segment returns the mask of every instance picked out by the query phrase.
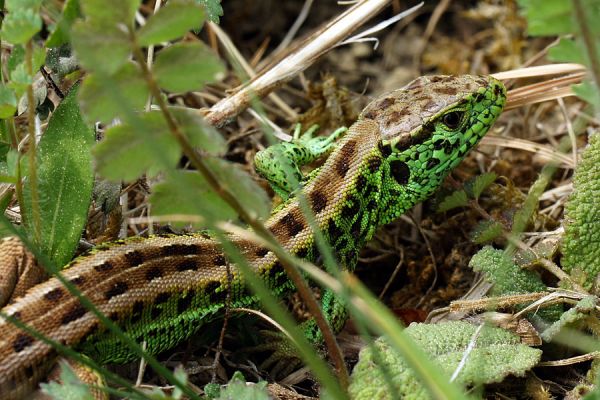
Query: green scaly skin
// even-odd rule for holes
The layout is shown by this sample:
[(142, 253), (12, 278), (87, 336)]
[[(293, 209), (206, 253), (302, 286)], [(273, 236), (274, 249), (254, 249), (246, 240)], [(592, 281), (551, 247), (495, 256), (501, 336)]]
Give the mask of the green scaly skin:
[[(298, 166), (330, 150), (330, 139), (306, 137), (291, 144), (283, 144), (259, 156), (259, 169), (284, 197), (291, 195), (265, 223), (286, 250), (300, 258), (319, 263), (320, 259), (311, 230), (302, 213), (291, 182), (302, 180), (301, 191), (315, 215), (315, 219), (336, 256), (340, 267), (351, 270), (355, 267), (360, 249), (373, 235), (378, 226), (388, 223), (435, 192), (445, 177), (479, 141), (501, 113), (506, 97), (505, 87), (492, 77), (469, 76), (434, 76), (418, 78), (404, 88), (379, 97), (364, 109), (357, 122), (347, 130), (337, 130), (335, 136), (344, 135), (318, 172), (305, 179), (300, 175)], [(63, 272), (100, 310), (120, 325), (127, 334), (139, 343), (146, 341), (148, 352), (154, 354), (172, 347), (197, 332), (206, 322), (222, 316), (228, 291), (231, 307), (259, 307), (258, 299), (245, 287), (243, 278), (233, 265), (230, 281), (226, 272), (227, 259), (215, 241), (204, 234), (184, 236), (157, 236), (145, 239), (136, 238), (97, 247), (93, 253), (76, 260)], [(53, 278), (32, 288), (27, 294), (1, 310), (3, 314), (14, 316), (46, 336), (74, 347), (102, 363), (131, 361), (136, 356), (108, 331)], [(0, 398), (22, 398), (36, 385), (56, 359), (56, 352), (0, 318)], [(270, 251), (233, 234), (229, 237), (242, 252), (255, 272), (260, 276), (275, 295), (282, 296), (294, 289), (281, 265)], [(322, 310), (336, 332), (342, 327), (346, 318), (345, 308), (326, 290), (322, 300)], [(286, 155), (293, 174), (281, 173), (277, 157), (268, 156), (269, 152)], [(310, 320), (305, 326), (307, 336), (315, 342), (320, 342), (320, 333)]]

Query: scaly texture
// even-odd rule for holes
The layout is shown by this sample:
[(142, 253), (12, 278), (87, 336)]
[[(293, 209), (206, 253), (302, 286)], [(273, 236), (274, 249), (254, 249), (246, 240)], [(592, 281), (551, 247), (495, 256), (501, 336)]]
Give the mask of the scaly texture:
[[(482, 137), (501, 112), (506, 97), (504, 85), (491, 77), (473, 76), (433, 76), (418, 78), (405, 88), (380, 97), (368, 105), (338, 144), (319, 171), (302, 189), (319, 226), (343, 267), (351, 269), (355, 266), (360, 248), (370, 239), (378, 226), (391, 221), (435, 191), (448, 173)], [(63, 272), (100, 310), (117, 323), (137, 342), (146, 341), (149, 353), (156, 353), (171, 347), (197, 332), (205, 322), (221, 315), (228, 289), (233, 307), (258, 307), (257, 298), (245, 287), (242, 275), (232, 266), (233, 277), (229, 285), (226, 268), (227, 258), (211, 238), (201, 235), (184, 236), (159, 236), (146, 239), (137, 238), (97, 247), (92, 254), (76, 260)], [(74, 347), (101, 362), (126, 362), (135, 356), (109, 332), (54, 278), (36, 286), (2, 310), (50, 338)], [(4, 320), (0, 320), (0, 399), (22, 398), (35, 386), (55, 360), (57, 352)], [(319, 260), (311, 231), (296, 198), (292, 196), (270, 216), (265, 224), (287, 251), (311, 261)], [(293, 289), (280, 263), (270, 251), (232, 234), (231, 239), (245, 255), (253, 269), (278, 296)], [(328, 296), (323, 302), (323, 310), (336, 329), (343, 325), (342, 314)]]

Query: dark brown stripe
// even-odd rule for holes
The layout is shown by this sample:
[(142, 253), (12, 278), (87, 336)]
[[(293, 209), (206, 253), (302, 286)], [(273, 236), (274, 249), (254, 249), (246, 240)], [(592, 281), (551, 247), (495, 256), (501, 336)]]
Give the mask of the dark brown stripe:
[(143, 263), (144, 261), (144, 253), (138, 250), (134, 250), (129, 252), (128, 252), (124, 255), (128, 265), (132, 267), (137, 266)]
[(121, 295), (121, 294), (125, 293), (128, 289), (128, 285), (127, 283), (122, 281), (117, 281), (119, 282), (115, 282), (113, 286), (105, 292), (105, 298), (108, 300), (115, 296)]
[(44, 296), (45, 299), (51, 301), (55, 301), (59, 299), (63, 296), (64, 292), (63, 292), (62, 288), (56, 288), (46, 293)]
[(152, 267), (146, 271), (145, 275), (146, 281), (150, 281), (154, 279), (162, 277), (162, 271), (159, 267), (155, 266)]
[(61, 320), (61, 325), (65, 325), (80, 318), (84, 316), (86, 312), (86, 309), (80, 304), (78, 304), (73, 307), (65, 314)]
[(340, 177), (344, 177), (350, 168), (350, 163), (355, 155), (357, 143), (353, 139), (344, 144), (339, 151), (336, 156), (338, 157), (335, 163), (334, 167), (336, 171)]
[(177, 271), (182, 272), (188, 270), (195, 270), (197, 266), (197, 261), (194, 259), (185, 259), (177, 264), (176, 269)]
[(33, 337), (23, 333), (19, 333), (16, 337), (12, 344), (13, 350), (17, 353), (21, 352), (22, 351), (27, 347), (31, 345), (34, 341)]
[(327, 205), (327, 197), (323, 192), (318, 189), (314, 189), (309, 195), (310, 200), (312, 208), (315, 213), (318, 213), (325, 209)]
[(95, 266), (94, 269), (95, 270), (98, 272), (106, 272), (111, 270), (115, 267), (114, 266), (110, 261), (104, 261), (103, 263)]

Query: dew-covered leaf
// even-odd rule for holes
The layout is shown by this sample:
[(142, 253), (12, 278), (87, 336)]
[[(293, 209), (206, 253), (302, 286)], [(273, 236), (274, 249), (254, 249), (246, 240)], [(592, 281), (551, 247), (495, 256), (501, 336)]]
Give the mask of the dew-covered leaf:
[(42, 21), (38, 12), (31, 8), (17, 8), (6, 14), (2, 23), (2, 27), (0, 31), (0, 35), (2, 39), (13, 44), (23, 44), (30, 40), (42, 27)]
[(490, 185), (497, 179), (497, 175), (492, 172), (488, 172), (475, 177), (471, 186), (470, 187), (473, 197), (477, 199), (486, 188)]
[(196, 2), (205, 6), (207, 14), (207, 16), (210, 21), (219, 24), (219, 17), (223, 15), (223, 10), (219, 0), (195, 0)]
[[(51, 258), (57, 266), (65, 265), (72, 257), (86, 222), (93, 184), (93, 171), (90, 150), (94, 140), (93, 130), (82, 120), (76, 98), (76, 91), (74, 87), (53, 113), (46, 130), (39, 143), (37, 162), (37, 184), (41, 222), (40, 229), (41, 235), (39, 244), (43, 252)], [(29, 236), (33, 238), (31, 187), (30, 182), (26, 181), (24, 193), (25, 202), (23, 209), (28, 221), (27, 229)]]

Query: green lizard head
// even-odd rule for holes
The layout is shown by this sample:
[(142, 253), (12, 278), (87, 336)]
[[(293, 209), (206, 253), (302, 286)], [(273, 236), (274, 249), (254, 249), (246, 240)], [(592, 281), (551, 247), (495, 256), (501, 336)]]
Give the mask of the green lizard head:
[(428, 76), (418, 78), (405, 87), (378, 98), (366, 107), (358, 119), (373, 119), (379, 126), (381, 138), (378, 147), (383, 161), (381, 166), (382, 178), (380, 209), (380, 223), (390, 222), (415, 204), (425, 199), (435, 192), (445, 177), (481, 139), (499, 116), (506, 101), (506, 89), (500, 81), (488, 76)]

